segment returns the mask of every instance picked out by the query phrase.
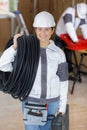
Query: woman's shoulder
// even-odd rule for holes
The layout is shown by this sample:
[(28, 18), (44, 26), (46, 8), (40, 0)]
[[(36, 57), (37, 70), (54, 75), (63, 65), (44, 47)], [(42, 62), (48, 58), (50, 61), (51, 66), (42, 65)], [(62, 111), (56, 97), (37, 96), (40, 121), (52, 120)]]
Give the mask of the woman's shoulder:
[(50, 44), (53, 49), (58, 52), (63, 53), (64, 53), (62, 49), (60, 47), (56, 46), (55, 42), (52, 40), (50, 40)]
[(64, 52), (62, 49), (55, 45), (55, 42), (52, 40), (50, 40), (50, 44), (49, 48), (54, 52), (55, 52), (57, 57), (61, 59), (64, 59), (64, 62), (66, 60)]

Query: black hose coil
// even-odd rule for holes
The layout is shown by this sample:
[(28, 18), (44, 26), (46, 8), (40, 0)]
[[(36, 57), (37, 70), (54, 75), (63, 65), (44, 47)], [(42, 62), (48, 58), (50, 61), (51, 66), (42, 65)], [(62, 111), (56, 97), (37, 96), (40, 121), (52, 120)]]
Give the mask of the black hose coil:
[[(27, 36), (22, 36), (17, 39), (18, 46), (17, 51), (17, 52), (14, 63), (13, 64), (13, 71), (11, 72), (4, 72), (0, 71), (0, 90), (4, 92), (5, 93), (11, 94), (14, 99), (18, 98), (22, 101), (26, 99), (28, 96), (32, 88), (36, 75), (38, 67), (40, 52), (40, 47), (39, 40), (35, 37), (37, 36), (31, 35)], [(11, 38), (7, 44), (5, 48), (6, 49), (12, 45), (13, 43), (13, 38)]]

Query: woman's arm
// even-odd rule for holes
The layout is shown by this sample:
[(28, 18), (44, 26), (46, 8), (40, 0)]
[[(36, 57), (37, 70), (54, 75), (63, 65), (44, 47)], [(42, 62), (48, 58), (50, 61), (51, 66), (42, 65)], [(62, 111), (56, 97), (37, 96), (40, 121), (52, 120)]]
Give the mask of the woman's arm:
[(10, 47), (4, 51), (0, 58), (0, 70), (5, 72), (8, 71), (12, 71), (13, 70), (12, 63), (14, 60), (16, 54), (16, 50), (14, 50), (12, 46)]
[(66, 62), (59, 64), (57, 74), (59, 76), (60, 80), (60, 100), (58, 112), (64, 113), (66, 109), (67, 98), (68, 88), (68, 66)]
[(17, 38), (21, 36), (23, 34), (16, 34), (13, 39), (13, 45), (9, 47), (9, 48), (4, 51), (0, 58), (0, 70), (5, 72), (8, 71), (12, 71), (13, 70), (12, 63), (13, 62), (14, 62), (15, 57), (17, 50), (16, 52), (17, 46)]

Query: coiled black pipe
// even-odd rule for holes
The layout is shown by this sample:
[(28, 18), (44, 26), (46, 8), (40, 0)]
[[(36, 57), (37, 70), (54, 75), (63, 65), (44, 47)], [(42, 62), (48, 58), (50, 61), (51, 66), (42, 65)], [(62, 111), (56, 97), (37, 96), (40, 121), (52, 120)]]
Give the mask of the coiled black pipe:
[[(39, 61), (40, 51), (40, 47), (39, 40), (35, 37), (37, 36), (31, 35), (27, 36), (22, 36), (17, 39), (18, 46), (17, 51), (17, 52), (14, 63), (13, 64), (13, 71), (11, 72), (4, 72), (0, 71), (0, 90), (4, 92), (5, 93), (11, 94), (13, 98), (18, 99), (22, 101), (26, 99), (28, 96), (32, 88), (36, 75)], [(11, 38), (7, 44), (5, 48), (6, 49), (12, 45), (13, 43), (13, 38)]]

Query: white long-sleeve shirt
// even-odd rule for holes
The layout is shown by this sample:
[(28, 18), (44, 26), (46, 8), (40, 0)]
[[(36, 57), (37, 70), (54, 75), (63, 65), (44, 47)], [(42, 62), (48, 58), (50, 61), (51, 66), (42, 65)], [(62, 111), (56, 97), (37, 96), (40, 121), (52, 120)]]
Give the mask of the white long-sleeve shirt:
[[(34, 99), (34, 101), (49, 102), (58, 100), (60, 101), (59, 110), (59, 111), (64, 112), (65, 112), (66, 104), (67, 100), (68, 84), (68, 70), (65, 56), (62, 50), (56, 46), (52, 40), (50, 40), (50, 44), (45, 48), (41, 48), (40, 52), (40, 56), (38, 68), (35, 80), (31, 91), (29, 95), (29, 99), (30, 101)], [(12, 71), (13, 69), (12, 63), (14, 60), (15, 54), (16, 56), (16, 51), (11, 47), (6, 50), (5, 50), (0, 59), (0, 70), (5, 71)], [(45, 76), (45, 81), (43, 80), (44, 78)], [(44, 90), (43, 88), (44, 86)]]
[(86, 39), (87, 39), (87, 26), (86, 19), (80, 19), (80, 18), (75, 16), (75, 8), (69, 7), (64, 11), (64, 12), (58, 21), (56, 29), (56, 35), (58, 35), (60, 37), (61, 34), (68, 34), (72, 40), (74, 42), (78, 42), (77, 32), (76, 31), (78, 27), (80, 27), (82, 32), (83, 38)]

